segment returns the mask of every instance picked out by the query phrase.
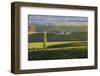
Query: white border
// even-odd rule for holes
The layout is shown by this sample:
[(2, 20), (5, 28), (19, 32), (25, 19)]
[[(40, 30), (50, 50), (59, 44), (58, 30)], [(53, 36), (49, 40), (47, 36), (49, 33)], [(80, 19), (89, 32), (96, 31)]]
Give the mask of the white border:
[[(50, 68), (56, 68), (65, 67), (86, 66), (94, 65), (94, 11), (79, 10), (67, 9), (62, 9), (52, 8), (48, 8), (32, 7), (21, 7), (20, 10), (20, 18), (21, 16), (20, 25), (20, 45), (21, 43), (20, 48), (20, 68), (21, 70), (30, 69), (35, 69)], [(88, 58), (86, 59), (74, 59), (58, 60), (51, 60), (35, 61), (28, 61), (28, 49), (27, 51), (28, 45), (28, 14), (46, 15), (51, 15), (66, 16), (77, 16), (88, 17)]]

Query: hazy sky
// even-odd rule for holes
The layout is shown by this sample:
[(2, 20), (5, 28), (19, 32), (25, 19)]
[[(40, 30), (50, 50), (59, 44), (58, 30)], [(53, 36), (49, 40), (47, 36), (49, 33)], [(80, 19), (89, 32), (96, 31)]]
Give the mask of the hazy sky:
[(88, 17), (84, 17), (70, 16), (58, 16), (44, 15), (30, 15), (29, 14), (28, 19), (29, 24), (33, 24), (31, 23), (36, 24), (44, 24), (48, 23), (61, 22), (88, 22)]

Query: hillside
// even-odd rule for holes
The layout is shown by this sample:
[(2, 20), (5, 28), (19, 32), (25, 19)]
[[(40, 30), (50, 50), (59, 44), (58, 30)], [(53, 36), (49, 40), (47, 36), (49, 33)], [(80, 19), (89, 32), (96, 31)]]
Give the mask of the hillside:
[[(55, 33), (47, 33), (47, 38), (48, 42), (57, 41), (87, 41), (87, 32), (72, 32), (72, 33), (68, 35), (62, 34), (64, 35), (60, 35)], [(28, 41), (31, 42), (42, 42), (43, 40), (43, 33), (31, 33), (33, 34), (29, 34), (28, 37)]]

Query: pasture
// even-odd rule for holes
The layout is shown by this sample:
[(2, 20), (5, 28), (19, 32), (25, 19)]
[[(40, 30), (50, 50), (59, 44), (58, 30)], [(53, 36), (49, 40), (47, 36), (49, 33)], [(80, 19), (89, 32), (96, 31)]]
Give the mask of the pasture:
[(46, 44), (46, 48), (43, 48), (43, 42), (30, 42), (28, 45), (28, 59), (31, 60), (43, 60), (58, 59), (76, 59), (83, 58), (87, 58), (88, 54), (87, 45), (87, 41), (65, 41), (61, 42), (47, 42)]

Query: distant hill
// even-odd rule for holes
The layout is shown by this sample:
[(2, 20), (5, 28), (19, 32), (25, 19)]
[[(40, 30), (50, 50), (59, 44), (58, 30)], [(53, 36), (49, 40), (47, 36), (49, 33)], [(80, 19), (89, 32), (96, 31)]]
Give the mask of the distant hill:
[(86, 32), (88, 27), (87, 28), (87, 23), (85, 22), (68, 22), (64, 23), (61, 23), (57, 24), (59, 23), (49, 24), (41, 25), (43, 24), (39, 25), (41, 24), (29, 24), (29, 30), (28, 28), (29, 32), (32, 32), (45, 32), (43, 31), (52, 32), (60, 31), (69, 32)]

